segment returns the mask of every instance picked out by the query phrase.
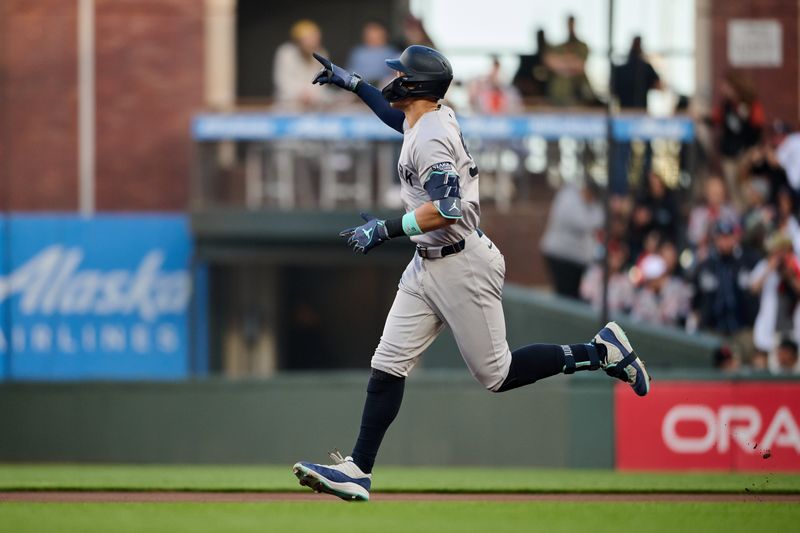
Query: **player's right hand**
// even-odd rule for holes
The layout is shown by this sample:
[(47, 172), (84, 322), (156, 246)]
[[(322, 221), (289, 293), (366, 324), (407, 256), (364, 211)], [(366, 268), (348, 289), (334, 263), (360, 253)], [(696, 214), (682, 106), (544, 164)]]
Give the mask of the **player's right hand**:
[(365, 224), (355, 227), (346, 229), (340, 232), (340, 236), (348, 239), (347, 244), (357, 253), (367, 254), (370, 250), (386, 241), (390, 238), (386, 229), (384, 220), (375, 218), (367, 213), (361, 213), (361, 217), (365, 220)]
[(361, 79), (357, 74), (351, 73), (344, 69), (334, 64), (328, 59), (316, 53), (313, 53), (314, 58), (324, 66), (318, 73), (312, 81), (312, 84), (318, 84), (323, 85), (328, 84), (332, 84), (349, 91), (355, 91)]

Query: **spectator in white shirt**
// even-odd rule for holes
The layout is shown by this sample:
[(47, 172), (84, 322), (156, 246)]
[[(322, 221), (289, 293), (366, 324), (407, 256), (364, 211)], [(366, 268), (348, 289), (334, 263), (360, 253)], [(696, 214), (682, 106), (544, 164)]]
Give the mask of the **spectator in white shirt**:
[(591, 183), (582, 187), (566, 184), (558, 191), (551, 206), (546, 229), (541, 242), (541, 249), (548, 265), (555, 290), (560, 295), (578, 299), (580, 283), (583, 273), (592, 261), (598, 244), (597, 233), (603, 226), (604, 218), (603, 208), (598, 199), (596, 185)]
[(690, 308), (691, 289), (685, 282), (676, 276), (670, 276), (667, 263), (659, 254), (650, 254), (643, 258), (639, 263), (637, 267), (641, 281), (641, 285), (634, 296), (631, 314), (635, 320), (657, 325), (672, 326), (682, 325), (688, 315)]
[(774, 351), (779, 337), (788, 336), (800, 339), (800, 305), (797, 305), (800, 292), (800, 262), (793, 252), (791, 238), (781, 233), (776, 233), (768, 240), (767, 247), (770, 256), (757, 263), (750, 276), (750, 290), (760, 295), (759, 309), (754, 326), (754, 343), (757, 350), (768, 354)]
[(295, 22), (290, 31), (291, 40), (281, 45), (276, 49), (273, 72), (275, 104), (280, 107), (295, 110), (300, 110), (317, 107), (330, 102), (332, 91), (326, 88), (321, 89), (311, 84), (312, 80), (321, 68), (320, 63), (311, 55), (315, 52), (328, 57), (327, 51), (321, 47), (322, 34), (317, 24), (306, 19)]

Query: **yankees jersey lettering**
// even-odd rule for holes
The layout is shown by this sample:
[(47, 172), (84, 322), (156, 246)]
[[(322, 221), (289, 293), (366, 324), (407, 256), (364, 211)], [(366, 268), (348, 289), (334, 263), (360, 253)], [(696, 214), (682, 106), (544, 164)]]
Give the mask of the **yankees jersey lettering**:
[(443, 228), (412, 237), (412, 241), (423, 246), (444, 246), (460, 241), (475, 231), (479, 224), (480, 216), (478, 173), (477, 167), (467, 150), (453, 110), (441, 104), (436, 110), (426, 113), (411, 127), (404, 123), (404, 138), (398, 164), (398, 171), (401, 183), (401, 198), (405, 211), (410, 212), (433, 199), (425, 187), (432, 174), (439, 170), (456, 172), (458, 179), (457, 189), (460, 201), (443, 203), (438, 206), (443, 216), (458, 219), (456, 223)]

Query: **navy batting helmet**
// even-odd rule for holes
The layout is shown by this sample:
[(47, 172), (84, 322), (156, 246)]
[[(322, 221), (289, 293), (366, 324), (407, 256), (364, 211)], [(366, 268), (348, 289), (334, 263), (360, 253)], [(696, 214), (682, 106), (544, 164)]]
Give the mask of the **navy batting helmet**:
[(403, 73), (382, 89), (383, 97), (391, 103), (408, 97), (432, 97), (438, 99), (443, 98), (453, 78), (452, 68), (447, 58), (439, 52), (429, 47), (418, 45), (411, 45), (396, 59), (387, 59), (386, 64), (392, 69)]

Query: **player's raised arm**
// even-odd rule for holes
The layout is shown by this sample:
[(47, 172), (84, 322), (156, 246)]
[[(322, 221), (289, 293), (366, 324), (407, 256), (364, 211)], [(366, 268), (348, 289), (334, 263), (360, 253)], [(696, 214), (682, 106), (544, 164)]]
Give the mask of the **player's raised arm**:
[(379, 90), (368, 83), (363, 81), (359, 75), (348, 71), (332, 63), (329, 59), (314, 52), (313, 56), (324, 66), (311, 82), (319, 85), (331, 84), (352, 92), (359, 96), (384, 123), (403, 134), (403, 123), (406, 117), (402, 111), (392, 108)]

